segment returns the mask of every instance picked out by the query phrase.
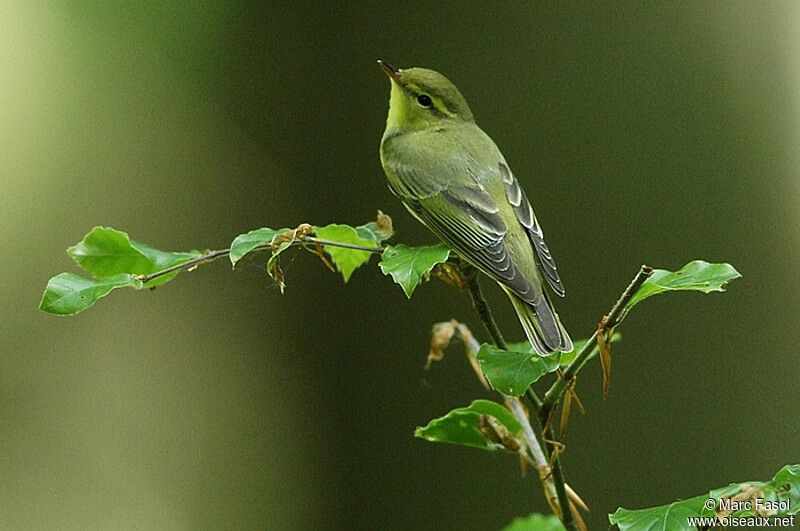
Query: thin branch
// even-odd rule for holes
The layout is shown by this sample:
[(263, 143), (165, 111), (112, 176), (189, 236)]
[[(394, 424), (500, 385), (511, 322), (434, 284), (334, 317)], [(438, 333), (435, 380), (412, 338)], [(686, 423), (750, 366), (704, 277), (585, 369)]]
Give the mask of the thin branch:
[(542, 401), (536, 393), (533, 388), (534, 387), (530, 387), (525, 391), (528, 397), (532, 403), (536, 412), (538, 413), (542, 406)]
[[(554, 490), (560, 509), (560, 517), (564, 526), (568, 530), (576, 530), (565, 487), (563, 471), (557, 454), (552, 456), (553, 468), (551, 469), (548, 460), (548, 453), (543, 447), (533, 432), (526, 414), (522, 408), (519, 399), (511, 397), (504, 397), (513, 412), (522, 425), (528, 446), (539, 472), (540, 478), (546, 489), (552, 494)], [(490, 307), (484, 296), (479, 283), (477, 271), (468, 269), (464, 273), (473, 304), (485, 327), (497, 347), (507, 349), (507, 344), (494, 318)], [(542, 402), (530, 387), (527, 392), (534, 405), (537, 418)], [(546, 433), (540, 422), (540, 434), (542, 442), (547, 440)], [(556, 508), (552, 507), (555, 513)]]
[(479, 362), (477, 360), (477, 354), (480, 348), (480, 344), (479, 343), (466, 325), (453, 320), (458, 334), (464, 343), (467, 357), (470, 364), (477, 377), (485, 389), (489, 390), (491, 388), (484, 374), (482, 373)]
[(492, 338), (496, 346), (502, 349), (507, 349), (507, 344), (493, 316), (493, 314), (483, 294), (479, 283), (477, 271), (466, 271), (468, 289), (473, 302), (473, 305), (480, 317), (487, 331)]
[[(553, 482), (560, 507), (562, 512), (561, 519), (564, 526), (567, 530), (573, 530), (577, 529), (570, 506), (563, 469), (558, 450), (554, 447), (546, 453), (552, 464), (551, 469)], [(538, 421), (541, 436), (544, 441), (551, 439), (552, 435), (550, 429), (540, 420)]]
[[(598, 331), (596, 330), (572, 362), (564, 371), (560, 378), (555, 381), (545, 394), (539, 413), (540, 422), (545, 423), (550, 413), (562, 398), (568, 384), (578, 373), (598, 348), (597, 343), (597, 338)], [(604, 317), (606, 330), (611, 330), (621, 323), (627, 312), (627, 305), (645, 281), (652, 275), (653, 271), (651, 267), (643, 265), (637, 274), (614, 305), (607, 317)]]
[[(231, 249), (223, 249), (207, 251), (200, 256), (172, 266), (159, 271), (148, 274), (135, 275), (137, 279), (145, 283), (152, 280), (177, 271), (184, 271), (191, 270), (199, 266), (212, 261), (229, 254)], [(328, 246), (363, 251), (378, 254), (382, 253), (386, 249), (382, 246), (370, 247), (343, 242), (338, 242), (319, 238), (311, 236), (300, 236), (290, 243), (291, 246), (301, 245), (305, 243), (313, 243)], [(253, 248), (250, 253), (271, 249), (271, 244), (265, 244)]]
[(376, 254), (381, 254), (385, 249), (385, 247), (379, 245), (375, 247), (370, 247), (347, 243), (328, 240), (310, 236), (305, 236), (298, 239), (300, 243), (305, 242), (315, 243), (323, 245), (348, 249), (359, 250)]
[(190, 270), (205, 263), (213, 261), (222, 256), (228, 255), (231, 249), (221, 249), (206, 252), (200, 256), (153, 273), (147, 274), (136, 275), (136, 278), (144, 283), (168, 274), (178, 271)]
[(534, 433), (527, 414), (521, 402), (517, 397), (505, 396), (505, 401), (523, 428), (523, 433), (535, 463), (539, 467), (549, 467), (549, 463), (541, 446)]

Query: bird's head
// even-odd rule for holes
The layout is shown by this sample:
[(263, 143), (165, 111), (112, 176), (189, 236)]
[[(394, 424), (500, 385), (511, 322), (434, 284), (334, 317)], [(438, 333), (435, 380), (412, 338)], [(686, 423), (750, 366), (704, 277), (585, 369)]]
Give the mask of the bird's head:
[(420, 68), (399, 69), (379, 59), (378, 64), (391, 80), (390, 110), (387, 120), (387, 130), (392, 129), (411, 131), (421, 130), (442, 125), (445, 121), (473, 121), (473, 115), (465, 99), (456, 87), (443, 75), (430, 69)]

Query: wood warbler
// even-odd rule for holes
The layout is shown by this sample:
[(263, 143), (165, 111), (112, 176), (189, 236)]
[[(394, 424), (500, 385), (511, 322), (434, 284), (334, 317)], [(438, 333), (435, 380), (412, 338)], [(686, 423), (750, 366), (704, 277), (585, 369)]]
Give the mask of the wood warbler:
[(472, 265), (498, 283), (510, 298), (526, 334), (536, 353), (543, 356), (555, 351), (572, 351), (573, 344), (554, 309), (544, 286), (545, 281), (560, 296), (564, 296), (564, 289), (551, 253), (543, 238), (543, 233), (527, 198), (495, 143), (475, 122), (471, 110), (459, 90), (444, 76), (432, 70), (421, 68), (399, 69), (385, 62), (377, 61), (391, 80), (390, 103), (386, 127), (381, 143), (381, 160), (391, 191), (399, 197), (410, 213)]

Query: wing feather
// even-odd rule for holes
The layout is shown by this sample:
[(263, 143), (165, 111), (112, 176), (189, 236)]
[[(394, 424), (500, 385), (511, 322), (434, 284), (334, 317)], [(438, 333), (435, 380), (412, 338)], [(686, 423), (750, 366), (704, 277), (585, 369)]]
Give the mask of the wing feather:
[(542, 299), (541, 289), (529, 282), (514, 264), (503, 241), (507, 229), (491, 196), (483, 190), (476, 188), (453, 187), (439, 194), (420, 200), (404, 199), (412, 212), (437, 235), (466, 259), (491, 277), (508, 287), (519, 297), (530, 304), (539, 304)]
[(537, 253), (540, 266), (550, 286), (558, 295), (563, 296), (565, 291), (553, 257), (544, 239), (543, 232), (537, 220), (526, 194), (505, 164), (500, 163), (499, 168), (505, 184), (507, 199), (514, 209), (520, 223), (525, 227)]

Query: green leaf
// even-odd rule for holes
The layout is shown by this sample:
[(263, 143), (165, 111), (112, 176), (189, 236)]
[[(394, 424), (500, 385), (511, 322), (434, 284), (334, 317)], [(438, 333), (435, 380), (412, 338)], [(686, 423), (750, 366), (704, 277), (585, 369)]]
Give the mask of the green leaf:
[(543, 376), (558, 369), (560, 356), (557, 352), (545, 357), (533, 354), (529, 351), (519, 351), (503, 350), (488, 344), (482, 344), (476, 356), (482, 371), (494, 389), (506, 395), (515, 396), (521, 396), (529, 386)]
[(608, 517), (610, 522), (619, 526), (620, 531), (633, 531), (659, 529), (693, 530), (697, 527), (688, 525), (687, 517), (716, 517), (723, 520), (727, 517), (748, 517), (766, 514), (773, 516), (787, 516), (800, 512), (800, 464), (784, 466), (769, 482), (753, 481), (731, 484), (727, 486), (712, 490), (708, 493), (688, 499), (657, 507), (635, 510), (620, 508)]
[[(94, 227), (79, 243), (67, 249), (67, 253), (84, 269), (96, 277), (102, 279), (124, 274), (149, 274), (187, 261), (201, 255), (200, 251), (182, 252), (172, 252), (162, 251), (131, 240), (127, 233), (109, 227)], [(147, 287), (154, 287), (163, 284), (176, 276), (178, 271), (147, 282)]]
[(504, 527), (502, 531), (564, 531), (565, 529), (560, 520), (555, 515), (545, 515), (534, 513), (528, 516), (515, 518), (508, 526)]
[(124, 287), (132, 287), (136, 289), (143, 289), (143, 283), (128, 273), (100, 279), (89, 279), (70, 273), (62, 273), (50, 279), (44, 292), (40, 305), (40, 309), (46, 312), (58, 315), (73, 315), (92, 306), (99, 299), (109, 294), (112, 290)]
[(708, 498), (707, 494), (681, 501), (677, 501), (670, 504), (647, 509), (635, 510), (619, 509), (609, 516), (610, 524), (616, 524), (621, 531), (654, 530), (697, 530), (696, 526), (688, 526), (688, 518), (709, 515), (703, 505)]
[(415, 436), (430, 441), (464, 445), (489, 450), (494, 450), (503, 448), (499, 445), (488, 441), (477, 427), (481, 416), (486, 415), (494, 418), (504, 426), (512, 436), (517, 437), (521, 432), (521, 426), (511, 412), (500, 404), (487, 400), (476, 400), (466, 407), (453, 410), (446, 415), (431, 421), (424, 427), (418, 427), (415, 431)]
[[(324, 250), (331, 258), (338, 271), (342, 274), (344, 281), (348, 281), (354, 271), (369, 260), (373, 253), (366, 251), (323, 245)], [(318, 238), (326, 240), (372, 248), (377, 248), (376, 240), (362, 238), (357, 229), (348, 225), (338, 224), (331, 224), (324, 227), (316, 228), (315, 232)]]
[(231, 262), (234, 267), (243, 257), (250, 253), (255, 249), (262, 246), (269, 246), (275, 236), (288, 231), (289, 229), (282, 229), (260, 228), (237, 236), (230, 245), (230, 258)]
[(380, 267), (384, 275), (391, 275), (395, 282), (401, 285), (407, 297), (410, 298), (415, 289), (423, 279), (427, 277), (435, 265), (446, 261), (451, 250), (444, 244), (422, 247), (412, 247), (402, 244), (398, 245), (387, 247), (383, 253)]
[(788, 514), (796, 514), (800, 513), (800, 464), (785, 465), (773, 478), (773, 483), (777, 489), (786, 493), (786, 497), (789, 501), (790, 507)]
[[(574, 347), (572, 351), (568, 352), (562, 352), (560, 357), (559, 364), (562, 368), (571, 364), (577, 355), (583, 348), (589, 339), (585, 338), (586, 339), (575, 340), (573, 341)], [(512, 343), (507, 346), (509, 351), (533, 353), (532, 347), (528, 341), (523, 342)], [(621, 334), (616, 332), (612, 335), (611, 342), (613, 343), (621, 340)], [(586, 359), (591, 359), (597, 355), (596, 352)]]
[[(727, 515), (745, 517), (758, 515), (767, 512), (778, 515), (790, 515), (800, 513), (800, 464), (785, 466), (777, 472), (771, 481), (764, 482), (758, 481), (751, 481), (731, 484), (711, 491), (708, 496), (717, 502), (717, 516), (723, 516)], [(719, 515), (719, 511), (727, 508), (723, 506), (722, 498), (731, 498), (745, 501), (736, 507), (729, 507), (727, 512)], [(757, 507), (756, 500), (762, 505)]]
[(742, 276), (729, 264), (725, 263), (712, 264), (701, 260), (696, 260), (689, 263), (679, 270), (675, 272), (657, 269), (653, 273), (643, 284), (626, 307), (626, 311), (648, 297), (668, 291), (700, 291), (704, 293), (709, 293), (713, 291), (724, 291), (723, 286), (729, 282)]

